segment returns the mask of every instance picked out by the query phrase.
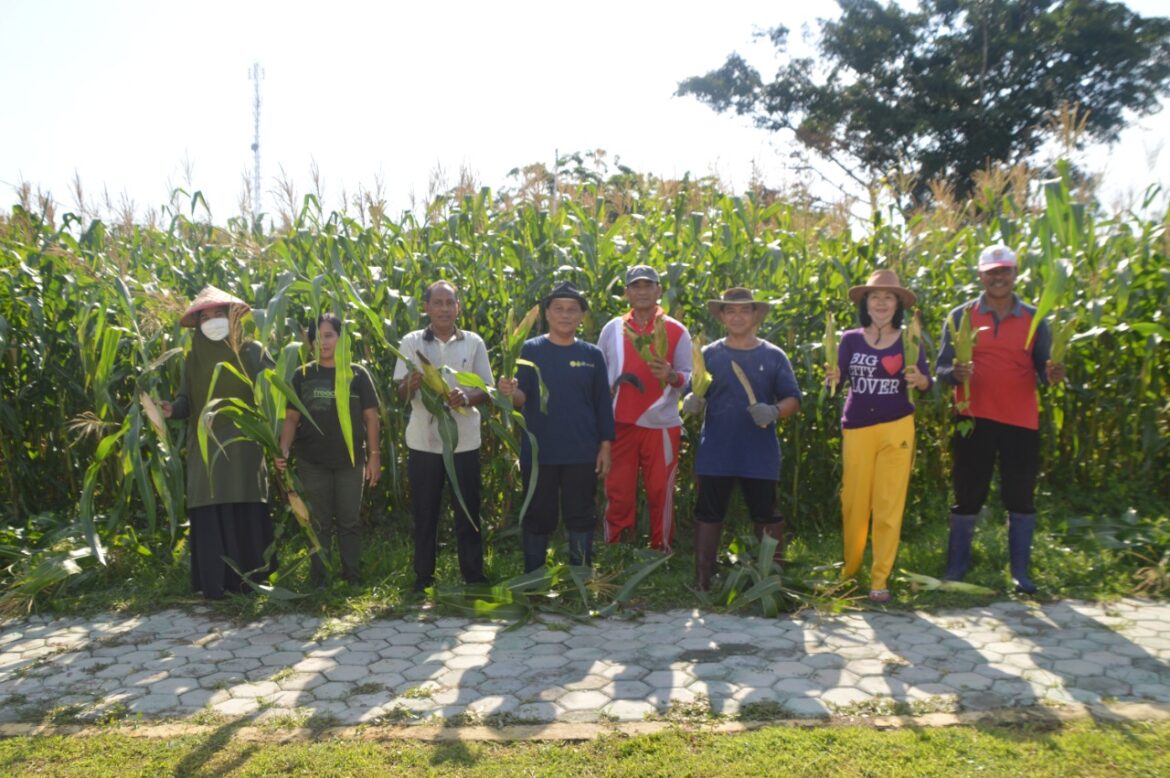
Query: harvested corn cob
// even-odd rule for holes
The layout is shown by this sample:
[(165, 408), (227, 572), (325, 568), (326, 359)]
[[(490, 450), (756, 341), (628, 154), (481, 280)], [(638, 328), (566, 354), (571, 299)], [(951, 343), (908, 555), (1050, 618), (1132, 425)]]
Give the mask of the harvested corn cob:
[[(825, 361), (826, 371), (837, 359), (837, 354), (838, 348), (836, 326), (831, 313), (826, 313), (826, 322), (824, 339), (823, 343), (825, 351)], [(834, 396), (837, 388), (837, 382), (834, 382), (829, 389), (830, 396)]]
[[(731, 365), (734, 373), (744, 389), (749, 402), (749, 406), (757, 404), (757, 399), (750, 382), (746, 374), (738, 363), (732, 360)], [(758, 424), (761, 428), (766, 427), (766, 424)]]
[[(439, 369), (437, 368), (420, 352), (416, 354), (419, 361), (423, 376), (423, 385), (445, 403), (451, 390)], [(463, 415), (467, 415), (468, 411), (464, 406), (453, 409)]]
[[(967, 306), (964, 310), (954, 338), (955, 361), (959, 363), (968, 364), (972, 363), (976, 332), (973, 328), (971, 320), (971, 306)], [(970, 379), (964, 381), (964, 398), (968, 403), (970, 400)]]
[(698, 397), (703, 398), (712, 381), (711, 375), (706, 368), (702, 352), (703, 342), (701, 336), (697, 336), (692, 342), (692, 367), (691, 382), (692, 392)]
[[(915, 311), (908, 326), (906, 334), (903, 340), (904, 354), (904, 368), (917, 367), (921, 348), (921, 326), (917, 311)], [(907, 382), (908, 401), (914, 406), (914, 387)]]

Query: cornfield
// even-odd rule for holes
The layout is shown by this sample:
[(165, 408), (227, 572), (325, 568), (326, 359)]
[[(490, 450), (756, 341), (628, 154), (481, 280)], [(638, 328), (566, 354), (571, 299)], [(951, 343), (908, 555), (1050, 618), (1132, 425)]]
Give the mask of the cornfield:
[[(395, 222), (376, 210), (329, 214), (309, 195), (285, 227), (265, 232), (243, 218), (215, 225), (200, 194), (178, 193), (158, 224), (110, 223), (54, 213), (25, 199), (0, 220), (0, 496), (10, 539), (39, 526), (41, 546), (53, 545), (52, 531), (71, 523), (96, 555), (112, 545), (173, 551), (182, 539), (185, 516), (181, 451), (195, 452), (181, 425), (169, 425), (162, 437), (145, 415), (140, 397), (169, 398), (176, 392), (187, 333), (178, 326), (179, 313), (198, 290), (211, 283), (252, 302), (251, 331), (288, 372), (295, 369), (304, 326), (322, 310), (334, 310), (351, 322), (352, 358), (368, 366), (383, 396), (383, 475), (370, 515), (399, 523), (408, 515), (403, 408), (391, 388), (392, 347), (420, 323), (421, 291), (430, 281), (445, 277), (460, 287), (463, 326), (483, 335), (499, 372), (511, 316), (519, 317), (555, 284), (568, 279), (587, 291), (591, 305), (581, 336), (594, 341), (606, 319), (625, 310), (622, 274), (630, 264), (650, 264), (662, 272), (665, 309), (709, 341), (722, 335), (703, 304), (731, 286), (749, 285), (775, 304), (759, 335), (787, 350), (806, 396), (801, 414), (782, 424), (781, 505), (796, 527), (837, 525), (840, 398), (820, 394), (826, 319), (856, 327), (845, 291), (879, 266), (893, 268), (919, 296), (923, 343), (932, 362), (945, 311), (979, 292), (974, 260), (984, 245), (1000, 241), (1022, 249), (1021, 297), (1035, 302), (1057, 272), (1071, 272), (1055, 303), (1063, 320), (1076, 316), (1078, 333), (1068, 347), (1068, 386), (1041, 391), (1046, 485), (1108, 486), (1119, 480), (1170, 498), (1169, 323), (1170, 273), (1166, 220), (1105, 214), (1072, 194), (1066, 182), (986, 184), (971, 202), (946, 204), (903, 220), (877, 219), (860, 231), (837, 213), (763, 191), (728, 196), (713, 180), (666, 181), (632, 173), (611, 177), (569, 168), (558, 171), (558, 189), (454, 191)], [(936, 389), (918, 403), (919, 456), (908, 522), (931, 520), (914, 507), (945, 502), (951, 413), (949, 393)], [(512, 524), (523, 497), (518, 473), (500, 440), (484, 434), (483, 518), (492, 527)], [(685, 443), (677, 506), (684, 517), (691, 503), (690, 455)]]

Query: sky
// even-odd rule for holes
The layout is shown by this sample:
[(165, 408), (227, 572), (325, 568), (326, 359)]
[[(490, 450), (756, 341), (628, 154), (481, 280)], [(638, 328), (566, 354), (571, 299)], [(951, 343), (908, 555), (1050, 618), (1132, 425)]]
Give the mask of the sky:
[[(311, 190), (315, 167), (327, 208), (337, 208), (343, 195), (380, 185), (392, 213), (424, 201), (434, 179), (451, 187), (466, 168), (480, 185), (508, 186), (508, 171), (535, 162), (553, 163), (554, 154), (601, 149), (637, 171), (669, 177), (716, 174), (735, 191), (746, 187), (755, 169), (769, 187), (783, 187), (807, 175), (791, 168), (789, 140), (752, 127), (747, 118), (718, 114), (691, 98), (674, 97), (679, 80), (716, 68), (735, 50), (769, 74), (776, 69), (772, 47), (752, 34), (783, 22), (793, 30), (791, 46), (800, 52), (802, 26), (836, 14), (830, 0), (791, 2), (675, 0), (669, 4), (606, 0), (582, 4), (513, 0), (416, 3), (217, 0), (181, 3), (164, 0), (3, 0), (0, 4), (0, 90), (7, 106), (0, 124), (0, 211), (9, 210), (22, 180), (51, 193), (63, 210), (76, 210), (75, 176), (88, 202), (128, 203), (139, 213), (166, 203), (174, 186), (202, 191), (217, 222), (236, 215), (253, 167), (253, 62), (262, 66), (260, 138), (263, 210), (276, 210), (281, 180), (292, 182), (299, 197)], [(1084, 157), (1090, 168), (1105, 174), (1105, 201), (1127, 202), (1151, 184), (1170, 185), (1170, 150), (1161, 150), (1170, 133), (1170, 110), (1137, 122), (1113, 148), (1096, 148)], [(1131, 0), (1130, 5), (1144, 15), (1170, 14), (1170, 0)]]

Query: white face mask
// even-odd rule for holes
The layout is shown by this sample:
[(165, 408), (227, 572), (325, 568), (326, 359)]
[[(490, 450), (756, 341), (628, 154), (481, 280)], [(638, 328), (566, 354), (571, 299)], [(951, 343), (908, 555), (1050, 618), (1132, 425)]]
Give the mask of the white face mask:
[(199, 325), (202, 332), (209, 340), (218, 342), (223, 340), (228, 336), (230, 328), (229, 322), (227, 318), (220, 317), (204, 321)]

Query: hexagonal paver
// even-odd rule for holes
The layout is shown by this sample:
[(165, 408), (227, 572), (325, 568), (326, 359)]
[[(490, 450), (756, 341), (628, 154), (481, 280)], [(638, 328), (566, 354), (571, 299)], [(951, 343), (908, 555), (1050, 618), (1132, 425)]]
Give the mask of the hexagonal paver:
[(251, 714), (259, 709), (259, 703), (254, 699), (233, 699), (213, 704), (213, 709), (220, 714), (231, 717), (247, 715)]
[(994, 681), (986, 676), (971, 672), (959, 672), (946, 675), (941, 679), (941, 684), (956, 690), (985, 690), (990, 688)]
[(321, 674), (330, 681), (341, 682), (362, 682), (371, 674), (367, 666), (349, 665), (340, 665)]
[(846, 708), (868, 702), (874, 697), (868, 693), (853, 687), (841, 687), (825, 691), (819, 699), (831, 708)]
[(604, 688), (610, 683), (610, 680), (600, 675), (586, 675), (578, 680), (569, 682), (563, 684), (565, 688), (571, 691), (592, 691)]
[(557, 705), (567, 711), (600, 710), (612, 700), (606, 695), (597, 691), (571, 691), (557, 701)]
[(794, 717), (799, 718), (827, 719), (832, 715), (826, 703), (819, 699), (809, 698), (792, 698), (784, 701), (783, 708)]
[(617, 700), (605, 706), (601, 712), (619, 721), (640, 721), (657, 712), (657, 707), (652, 703), (639, 700)]

